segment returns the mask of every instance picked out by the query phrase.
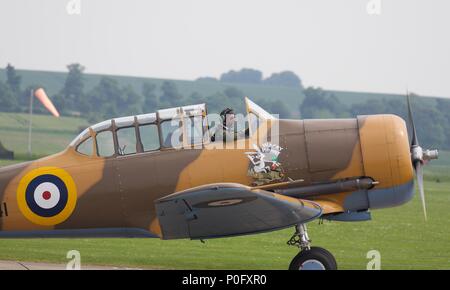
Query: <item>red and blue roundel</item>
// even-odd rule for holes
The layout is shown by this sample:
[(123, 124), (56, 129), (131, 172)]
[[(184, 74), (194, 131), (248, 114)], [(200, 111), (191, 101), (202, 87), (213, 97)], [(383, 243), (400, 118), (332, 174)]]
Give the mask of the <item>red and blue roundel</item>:
[(77, 192), (75, 183), (69, 173), (60, 168), (52, 167), (42, 167), (30, 171), (20, 181), (17, 193), (17, 200), (19, 208), (24, 216), (29, 220), (35, 224), (51, 226), (61, 223), (67, 219), (72, 213), (75, 208), (77, 199)]
[(66, 206), (68, 199), (68, 191), (66, 186), (60, 178), (54, 175), (46, 174), (37, 177), (30, 182), (26, 190), (26, 201), (30, 210), (37, 215), (44, 217), (53, 217), (60, 213)]

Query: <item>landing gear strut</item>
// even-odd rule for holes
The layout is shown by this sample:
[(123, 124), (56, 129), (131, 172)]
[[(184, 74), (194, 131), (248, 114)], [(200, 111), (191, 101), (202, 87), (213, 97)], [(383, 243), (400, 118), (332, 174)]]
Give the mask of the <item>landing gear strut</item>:
[(296, 255), (290, 263), (289, 270), (337, 270), (337, 264), (335, 259), (332, 254), (328, 251), (322, 248), (318, 247), (311, 247), (311, 241), (308, 236), (306, 226), (305, 224), (298, 224), (295, 228), (295, 232), (294, 234), (287, 243), (289, 245), (296, 246), (300, 249), (300, 253)]

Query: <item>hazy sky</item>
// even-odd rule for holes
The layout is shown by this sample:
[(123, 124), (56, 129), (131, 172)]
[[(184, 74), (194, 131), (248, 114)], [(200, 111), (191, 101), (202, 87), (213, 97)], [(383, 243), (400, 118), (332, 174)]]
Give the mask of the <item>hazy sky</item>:
[(9, 62), (18, 68), (63, 71), (68, 63), (78, 62), (87, 67), (87, 72), (180, 79), (194, 79), (200, 76), (219, 76), (224, 71), (249, 67), (261, 70), (266, 75), (283, 70), (292, 70), (301, 77), (305, 85), (321, 86), (328, 89), (404, 93), (407, 87), (418, 94), (450, 97), (450, 0), (381, 0), (381, 14), (370, 15), (367, 10), (368, 0), (276, 0), (271, 1), (253, 0), (73, 0), (81, 2), (81, 14), (69, 14), (66, 7), (70, 0), (0, 0), (0, 66), (4, 67)]

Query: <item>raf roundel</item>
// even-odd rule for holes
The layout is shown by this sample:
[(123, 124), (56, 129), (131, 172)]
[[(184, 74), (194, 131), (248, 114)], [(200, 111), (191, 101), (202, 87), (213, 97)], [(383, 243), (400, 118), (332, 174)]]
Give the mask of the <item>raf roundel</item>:
[(27, 219), (36, 224), (51, 226), (64, 222), (72, 213), (75, 208), (77, 199), (77, 193), (75, 184), (71, 176), (65, 170), (54, 167), (43, 167), (31, 171), (24, 176), (21, 181), (18, 189), (17, 196), (18, 206), (22, 213)]

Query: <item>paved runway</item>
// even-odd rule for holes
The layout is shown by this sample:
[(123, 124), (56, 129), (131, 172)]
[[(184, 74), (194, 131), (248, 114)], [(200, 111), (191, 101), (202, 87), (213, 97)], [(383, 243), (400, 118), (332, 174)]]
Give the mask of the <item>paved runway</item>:
[[(0, 270), (66, 270), (66, 264), (56, 264), (50, 263), (32, 262), (6, 261), (0, 260)], [(104, 266), (81, 265), (81, 270), (141, 270), (138, 268), (126, 268), (122, 267)]]

